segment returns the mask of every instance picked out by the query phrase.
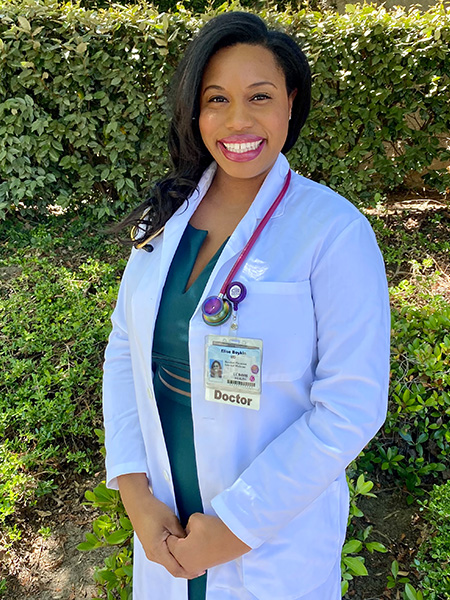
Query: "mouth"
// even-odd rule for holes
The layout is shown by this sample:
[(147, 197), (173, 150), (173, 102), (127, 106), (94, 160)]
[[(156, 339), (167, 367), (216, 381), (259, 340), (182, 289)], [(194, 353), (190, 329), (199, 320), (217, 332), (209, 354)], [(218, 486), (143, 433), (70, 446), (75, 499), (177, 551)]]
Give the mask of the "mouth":
[(241, 154), (252, 151), (257, 150), (259, 146), (263, 143), (263, 139), (254, 142), (236, 143), (229, 143), (221, 142), (226, 149), (230, 152)]
[(218, 145), (225, 157), (230, 160), (236, 162), (243, 162), (255, 159), (261, 152), (266, 142), (264, 138), (253, 136), (247, 136), (246, 139), (240, 139), (226, 138), (218, 141)]

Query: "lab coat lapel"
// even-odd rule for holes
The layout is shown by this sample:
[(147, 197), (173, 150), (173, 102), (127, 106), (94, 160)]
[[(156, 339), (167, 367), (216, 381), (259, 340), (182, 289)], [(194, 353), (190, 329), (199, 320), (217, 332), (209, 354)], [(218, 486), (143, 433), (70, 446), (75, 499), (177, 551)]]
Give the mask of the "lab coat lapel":
[(167, 222), (162, 235), (162, 250), (159, 274), (158, 288), (161, 294), (172, 260), (185, 229), (190, 219), (209, 188), (216, 172), (217, 165), (213, 162), (203, 174), (196, 189), (189, 199), (183, 203), (181, 207), (177, 210)]
[[(271, 170), (264, 181), (252, 204), (232, 235), (221, 254), (206, 286), (199, 305), (204, 301), (202, 300), (212, 293), (217, 294), (220, 288), (238, 256), (245, 246), (258, 224), (263, 218), (281, 190), (286, 176), (289, 170), (289, 164), (284, 155), (280, 154)], [(273, 220), (284, 213), (284, 202), (280, 203), (272, 217)]]

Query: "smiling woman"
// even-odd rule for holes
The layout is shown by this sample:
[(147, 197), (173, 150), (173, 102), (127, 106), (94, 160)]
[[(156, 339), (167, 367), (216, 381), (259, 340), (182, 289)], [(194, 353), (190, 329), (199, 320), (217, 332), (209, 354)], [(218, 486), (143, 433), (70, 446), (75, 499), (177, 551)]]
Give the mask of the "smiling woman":
[(230, 178), (244, 179), (253, 177), (255, 185), (259, 187), (274, 163), (284, 145), (287, 136), (289, 119), (296, 90), (288, 94), (284, 74), (271, 51), (259, 45), (238, 44), (220, 50), (211, 58), (204, 73), (201, 90), (199, 126), (203, 141), (211, 155), (217, 163), (216, 185), (226, 185)]
[(108, 486), (118, 488), (135, 530), (133, 600), (338, 600), (340, 596), (340, 557), (348, 514), (348, 492), (344, 470), (381, 426), (386, 412), (390, 318), (384, 266), (369, 224), (354, 206), (330, 190), (291, 171), (284, 155), (294, 144), (309, 112), (311, 79), (306, 57), (291, 37), (270, 29), (256, 16), (235, 11), (210, 20), (189, 46), (175, 77), (169, 144), (174, 169), (124, 223), (134, 225), (134, 248), (123, 277), (105, 360), (104, 399)]

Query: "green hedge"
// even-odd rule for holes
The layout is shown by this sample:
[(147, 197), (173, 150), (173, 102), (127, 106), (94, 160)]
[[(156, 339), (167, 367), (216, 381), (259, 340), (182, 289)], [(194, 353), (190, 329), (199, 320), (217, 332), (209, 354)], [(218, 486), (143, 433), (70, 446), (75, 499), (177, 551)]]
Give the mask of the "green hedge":
[[(186, 44), (207, 17), (192, 14), (180, 6), (175, 14), (159, 14), (149, 6), (114, 7), (107, 11), (89, 11), (67, 3), (3, 0), (0, 6), (0, 216), (18, 207), (21, 212), (45, 212), (49, 203), (76, 207), (83, 203), (92, 203), (98, 216), (112, 214), (133, 203), (144, 193), (151, 178), (159, 177), (167, 169), (165, 98), (165, 87)], [(376, 190), (400, 186), (413, 171), (425, 172), (435, 160), (449, 161), (450, 151), (440, 143), (450, 128), (449, 78), (450, 68), (450, 16), (442, 4), (425, 13), (397, 9), (394, 13), (373, 6), (349, 7), (346, 15), (302, 11), (277, 13), (269, 8), (261, 16), (295, 34), (310, 59), (314, 75), (313, 109), (301, 139), (289, 155), (293, 167), (305, 174), (326, 182), (352, 199), (370, 198)], [(450, 173), (443, 169), (429, 172), (425, 177), (442, 191), (450, 184)]]

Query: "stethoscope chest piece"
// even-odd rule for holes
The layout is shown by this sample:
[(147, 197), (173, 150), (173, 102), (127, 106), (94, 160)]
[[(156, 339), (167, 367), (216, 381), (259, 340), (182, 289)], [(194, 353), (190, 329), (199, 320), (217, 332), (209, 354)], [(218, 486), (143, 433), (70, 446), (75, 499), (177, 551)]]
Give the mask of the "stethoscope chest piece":
[(204, 302), (202, 306), (202, 312), (203, 320), (208, 324), (214, 326), (218, 326), (226, 322), (231, 315), (232, 312), (231, 305), (227, 298), (220, 295), (218, 296), (209, 296)]

